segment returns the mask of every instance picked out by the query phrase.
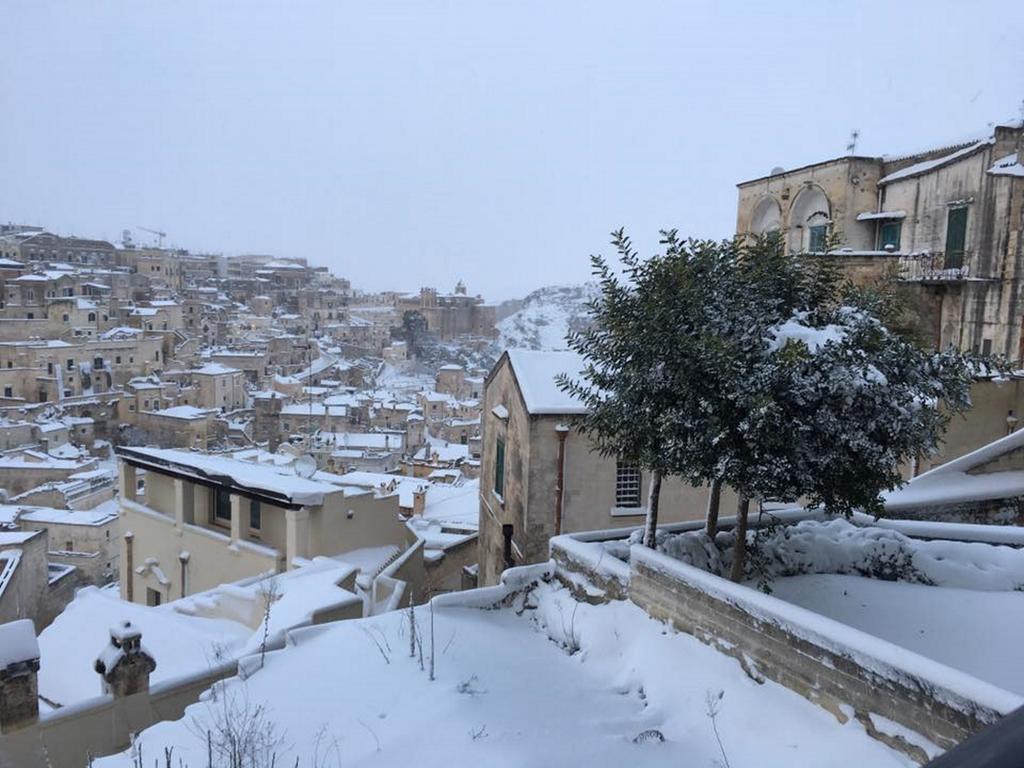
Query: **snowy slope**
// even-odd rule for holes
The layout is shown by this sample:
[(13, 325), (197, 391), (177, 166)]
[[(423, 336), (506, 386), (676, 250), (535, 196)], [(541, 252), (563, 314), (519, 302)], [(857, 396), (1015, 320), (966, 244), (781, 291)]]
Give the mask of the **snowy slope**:
[(536, 350), (558, 350), (567, 348), (565, 338), (568, 330), (582, 330), (588, 324), (587, 302), (599, 294), (599, 288), (596, 282), (573, 286), (552, 286), (539, 289), (526, 296), (521, 308), (498, 323), (499, 341), (502, 348), (522, 348)]
[[(222, 743), (217, 718), (243, 723), (248, 714), (268, 754), (276, 754), (276, 766), (372, 766), (379, 768), (474, 766), (589, 766), (593, 768), (628, 766), (711, 766), (727, 762), (732, 768), (908, 766), (909, 760), (868, 737), (855, 719), (841, 725), (830, 713), (775, 683), (755, 684), (733, 659), (687, 635), (676, 634), (627, 601), (595, 606), (575, 602), (564, 586), (542, 585), (533, 592), (530, 604), (487, 610), (441, 604), (435, 609), (436, 679), (431, 681), (416, 658), (409, 658), (408, 612), (392, 612), (368, 620), (339, 622), (299, 632), (285, 650), (268, 654), (266, 666), (244, 681), (235, 677), (219, 688), (219, 695), (190, 706), (182, 720), (157, 724), (140, 734), (142, 755), (163, 755), (163, 747), (174, 745), (173, 762), (195, 767), (207, 764), (205, 729), (213, 726), (215, 743)], [(425, 606), (415, 610), (428, 664), (430, 655), (429, 612)], [(134, 763), (130, 752), (97, 760), (96, 768), (130, 768)], [(707, 713), (708, 695), (716, 696), (721, 748)]]

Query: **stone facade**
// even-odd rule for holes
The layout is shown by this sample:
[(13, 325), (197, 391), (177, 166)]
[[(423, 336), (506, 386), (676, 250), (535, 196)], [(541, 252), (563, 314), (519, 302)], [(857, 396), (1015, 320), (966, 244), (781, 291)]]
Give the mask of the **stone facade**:
[[(635, 506), (619, 506), (617, 460), (597, 454), (588, 438), (572, 428), (572, 413), (530, 414), (507, 352), (498, 362), (486, 381), (482, 413), (483, 431), (480, 476), (479, 560), (481, 585), (495, 585), (502, 570), (509, 566), (542, 562), (547, 559), (549, 539), (556, 534), (641, 524), (644, 518), (649, 476), (639, 474)], [(699, 519), (705, 514), (708, 489), (693, 487), (671, 477), (661, 485), (660, 519), (664, 522)], [(559, 435), (565, 434), (560, 530), (556, 530)], [(500, 491), (496, 489), (498, 442), (504, 445), (504, 459)], [(722, 510), (732, 509), (736, 499), (728, 490), (722, 491)], [(556, 369), (548, 372), (552, 378), (560, 371)]]
[[(836, 260), (855, 283), (871, 283), (890, 273), (896, 276), (914, 314), (921, 337), (939, 346), (952, 344), (962, 349), (1004, 354), (1015, 361), (1024, 357), (1024, 305), (1019, 301), (1024, 273), (1024, 172), (1007, 160), (1024, 156), (1024, 130), (1018, 125), (1000, 125), (986, 138), (902, 157), (843, 157), (791, 170), (776, 169), (770, 176), (740, 183), (736, 231), (741, 234), (782, 233), (787, 250), (818, 253)], [(839, 238), (840, 247), (826, 255), (823, 251), (828, 236)]]

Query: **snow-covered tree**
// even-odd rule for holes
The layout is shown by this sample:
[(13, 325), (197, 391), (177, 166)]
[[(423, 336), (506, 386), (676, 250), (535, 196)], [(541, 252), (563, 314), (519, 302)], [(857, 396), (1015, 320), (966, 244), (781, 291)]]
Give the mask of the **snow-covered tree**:
[(900, 484), (899, 465), (920, 453), (932, 451), (951, 414), (969, 406), (970, 365), (956, 351), (928, 352), (885, 326), (878, 316), (883, 306), (877, 295), (844, 285), (831, 262), (784, 252), (780, 238), (767, 237), (748, 244), (725, 246), (735, 252), (716, 277), (713, 323), (717, 334), (731, 338), (727, 354), (709, 377), (715, 386), (704, 391), (700, 405), (701, 430), (686, 432), (689, 440), (705, 441), (695, 449), (690, 445), (670, 461), (694, 482), (718, 479), (734, 489), (739, 497), (732, 578), (742, 578), (751, 499), (806, 500), (833, 513), (849, 514), (856, 508), (877, 514), (882, 511), (881, 492)]
[(663, 233), (664, 254), (641, 260), (621, 230), (612, 237), (623, 265), (620, 278), (601, 257), (592, 260), (602, 293), (590, 306), (596, 322), (589, 331), (571, 335), (568, 343), (586, 359), (581, 381), (560, 381), (589, 407), (579, 422), (601, 452), (637, 464), (651, 473), (651, 493), (644, 542), (653, 547), (661, 476), (677, 474), (694, 483), (712, 485), (707, 530), (715, 534), (718, 490), (724, 483), (739, 496), (732, 577), (742, 577), (750, 502), (755, 499), (808, 500), (836, 513), (881, 511), (881, 492), (900, 483), (898, 466), (911, 457), (932, 450), (950, 415), (968, 406), (969, 364), (955, 351), (929, 353), (884, 325), (881, 299), (843, 285), (835, 266), (821, 259), (785, 253), (777, 235), (746, 242), (681, 241), (674, 231)]
[(560, 379), (560, 385), (589, 407), (578, 423), (603, 455), (612, 456), (650, 472), (650, 478), (644, 544), (653, 547), (662, 477), (693, 468), (693, 457), (686, 449), (697, 450), (703, 443), (694, 433), (703, 429), (699, 403), (713, 369), (724, 364), (730, 339), (721, 337), (712, 321), (714, 292), (723, 264), (733, 257), (730, 244), (679, 240), (675, 232), (662, 232), (665, 252), (651, 259), (640, 259), (622, 230), (612, 234), (621, 264), (621, 276), (601, 257), (592, 257), (593, 271), (599, 282), (600, 294), (588, 304), (594, 321), (587, 330), (569, 335), (568, 344), (586, 360), (581, 380)]

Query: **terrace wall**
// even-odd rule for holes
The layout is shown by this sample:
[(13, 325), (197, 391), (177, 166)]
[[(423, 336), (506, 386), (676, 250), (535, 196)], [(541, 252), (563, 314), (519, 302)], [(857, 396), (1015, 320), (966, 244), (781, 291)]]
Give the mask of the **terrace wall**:
[[(651, 615), (737, 659), (744, 671), (759, 684), (769, 679), (794, 691), (846, 722), (852, 716), (862, 723), (869, 735), (923, 764), (937, 748), (949, 749), (1023, 704), (1021, 697), (866, 633), (709, 573), (638, 545), (629, 549), (629, 565), (610, 554), (602, 542), (623, 538), (623, 531), (611, 530), (558, 537), (550, 545), (556, 575), (579, 599), (596, 602), (628, 598)], [(789, 524), (809, 516), (784, 513)], [(694, 524), (681, 524), (672, 528), (688, 529)]]

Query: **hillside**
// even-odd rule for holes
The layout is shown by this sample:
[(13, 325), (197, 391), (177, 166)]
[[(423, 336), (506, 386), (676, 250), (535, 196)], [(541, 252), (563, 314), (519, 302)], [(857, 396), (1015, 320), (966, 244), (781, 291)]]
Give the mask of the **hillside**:
[(569, 330), (582, 330), (588, 323), (586, 303), (598, 294), (599, 288), (595, 282), (572, 286), (552, 286), (541, 288), (531, 293), (523, 300), (521, 308), (498, 323), (499, 343), (502, 348), (521, 348), (537, 350), (557, 350), (566, 348), (565, 336)]

